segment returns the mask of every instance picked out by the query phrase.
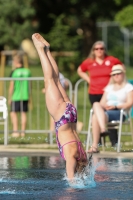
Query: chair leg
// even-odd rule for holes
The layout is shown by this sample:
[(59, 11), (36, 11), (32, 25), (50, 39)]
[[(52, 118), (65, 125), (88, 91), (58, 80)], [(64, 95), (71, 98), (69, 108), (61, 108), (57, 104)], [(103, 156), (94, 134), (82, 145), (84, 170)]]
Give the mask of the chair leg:
[(7, 121), (7, 117), (4, 121), (4, 145), (7, 145), (8, 143), (8, 130), (7, 123), (8, 125)]
[(123, 112), (123, 110), (121, 110), (120, 119), (119, 127), (118, 136), (118, 141), (117, 152), (120, 152), (120, 144), (121, 138), (122, 126)]
[(133, 143), (133, 127), (132, 122), (132, 118), (130, 118), (130, 129), (132, 140), (132, 145)]
[(104, 137), (102, 135), (101, 139), (102, 147), (103, 151), (105, 151), (104, 141)]
[(86, 145), (86, 153), (88, 150), (91, 136), (91, 126), (92, 116), (93, 110), (91, 108), (90, 113), (89, 121), (88, 128), (87, 140)]

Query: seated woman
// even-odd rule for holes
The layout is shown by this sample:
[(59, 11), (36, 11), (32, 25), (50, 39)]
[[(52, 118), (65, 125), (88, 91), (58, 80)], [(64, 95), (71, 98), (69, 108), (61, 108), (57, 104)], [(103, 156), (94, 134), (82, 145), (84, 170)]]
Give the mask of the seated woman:
[(76, 172), (80, 173), (84, 169), (87, 164), (87, 157), (79, 138), (76, 132), (77, 112), (75, 107), (73, 106), (68, 97), (66, 92), (62, 86), (59, 80), (59, 72), (58, 67), (50, 52), (50, 45), (40, 34), (36, 33), (32, 35), (32, 39), (37, 51), (40, 58), (41, 63), (44, 76), (45, 86), (45, 93), (46, 103), (48, 110), (50, 114), (53, 118), (55, 122), (56, 136), (57, 142), (59, 149), (62, 158), (66, 160), (66, 167), (67, 175), (69, 180), (73, 179)]
[(124, 109), (123, 121), (124, 121), (127, 115), (127, 110), (131, 108), (133, 104), (133, 86), (129, 83), (127, 82), (125, 74), (125, 70), (122, 65), (118, 64), (119, 65), (114, 65), (112, 68), (110, 81), (108, 85), (105, 87), (103, 96), (100, 102), (95, 102), (93, 105), (93, 109), (94, 113), (92, 117), (92, 128), (93, 138), (93, 142), (92, 146), (88, 152), (92, 152), (97, 153), (98, 151), (98, 145), (100, 134), (101, 133), (105, 133), (106, 131), (106, 123), (111, 121), (114, 120), (119, 120), (120, 118), (120, 109)]

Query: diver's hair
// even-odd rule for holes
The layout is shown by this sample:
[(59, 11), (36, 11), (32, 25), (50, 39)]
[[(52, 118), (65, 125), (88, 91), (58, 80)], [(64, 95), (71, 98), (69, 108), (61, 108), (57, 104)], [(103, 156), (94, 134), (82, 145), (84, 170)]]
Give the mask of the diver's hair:
[(23, 65), (23, 58), (21, 53), (14, 53), (12, 57), (13, 57), (13, 59), (17, 60), (19, 63)]
[(94, 50), (96, 45), (101, 44), (103, 46), (104, 50), (104, 56), (107, 56), (108, 55), (107, 52), (105, 44), (103, 41), (96, 41), (93, 45), (88, 56), (88, 58), (95, 59), (95, 57)]
[(76, 173), (80, 174), (84, 173), (84, 171), (88, 163), (88, 161), (86, 160), (82, 161), (78, 160), (80, 161), (77, 161), (77, 164), (75, 170)]

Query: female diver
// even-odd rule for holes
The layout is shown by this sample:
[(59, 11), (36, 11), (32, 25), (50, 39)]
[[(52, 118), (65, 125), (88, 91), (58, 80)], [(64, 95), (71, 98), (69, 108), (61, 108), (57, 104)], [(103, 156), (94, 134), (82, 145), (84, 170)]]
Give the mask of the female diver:
[(66, 160), (66, 171), (68, 179), (71, 180), (74, 178), (75, 173), (82, 173), (82, 172), (87, 164), (87, 157), (76, 131), (77, 113), (76, 109), (70, 101), (66, 93), (59, 80), (59, 72), (58, 67), (50, 52), (50, 44), (38, 33), (36, 33), (32, 35), (32, 39), (39, 56), (41, 63), (44, 76), (45, 88), (45, 93), (46, 103), (48, 110), (50, 114), (53, 118), (55, 122), (56, 136), (57, 143), (60, 153), (61, 157)]

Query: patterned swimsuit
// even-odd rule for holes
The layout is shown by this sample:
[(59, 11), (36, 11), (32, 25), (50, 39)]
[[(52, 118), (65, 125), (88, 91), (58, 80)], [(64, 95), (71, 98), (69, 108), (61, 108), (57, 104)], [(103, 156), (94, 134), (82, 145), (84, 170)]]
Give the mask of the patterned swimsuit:
[[(67, 144), (75, 142), (78, 144), (79, 154), (80, 152), (80, 157), (81, 157), (81, 153), (84, 154), (84, 151), (81, 146), (81, 142), (77, 141), (72, 141), (68, 142), (61, 146), (61, 145), (58, 139), (58, 131), (59, 127), (60, 127), (65, 124), (70, 123), (76, 123), (77, 121), (77, 112), (76, 108), (72, 105), (73, 104), (67, 103), (65, 112), (64, 113), (60, 119), (59, 121), (55, 122), (56, 135), (56, 139), (60, 154), (63, 159), (65, 159), (63, 151), (63, 147)], [(76, 159), (79, 160), (80, 158)]]

